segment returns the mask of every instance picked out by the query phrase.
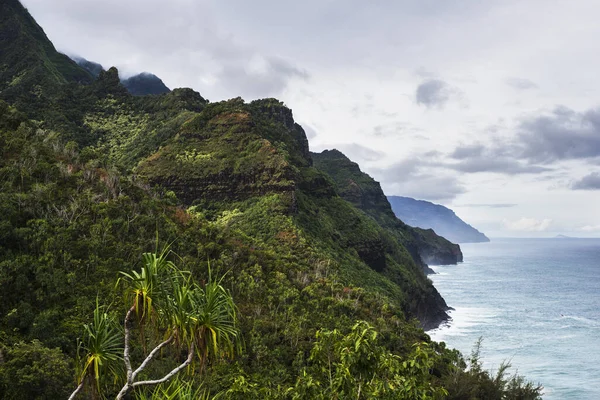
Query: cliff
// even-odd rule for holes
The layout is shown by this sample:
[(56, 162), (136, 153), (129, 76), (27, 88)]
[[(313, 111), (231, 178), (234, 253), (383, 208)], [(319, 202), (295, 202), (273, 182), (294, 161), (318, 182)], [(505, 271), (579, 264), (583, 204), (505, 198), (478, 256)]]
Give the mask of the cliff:
[(466, 243), (489, 242), (489, 239), (485, 235), (462, 220), (451, 210), (443, 206), (429, 202), (406, 197), (396, 196), (389, 196), (388, 199), (395, 215), (409, 225), (425, 229), (431, 229), (440, 235), (455, 243)]
[(312, 153), (315, 167), (328, 174), (340, 196), (362, 210), (379, 224), (392, 230), (397, 238), (423, 266), (427, 272), (432, 272), (425, 264), (434, 264), (438, 265), (455, 264), (464, 260), (459, 246), (450, 242), (432, 231), (412, 228), (396, 217), (379, 183), (361, 171), (358, 165), (350, 160), (338, 150), (326, 150), (321, 153)]

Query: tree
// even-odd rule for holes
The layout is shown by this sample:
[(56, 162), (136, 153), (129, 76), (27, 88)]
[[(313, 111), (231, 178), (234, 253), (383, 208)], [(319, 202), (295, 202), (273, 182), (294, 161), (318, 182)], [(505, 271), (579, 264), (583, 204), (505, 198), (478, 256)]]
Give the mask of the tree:
[(37, 400), (65, 398), (68, 393), (69, 379), (71, 367), (68, 358), (58, 349), (50, 349), (46, 347), (38, 340), (34, 340), (30, 343), (22, 342), (0, 350), (0, 397), (9, 399)]
[[(100, 311), (99, 305), (94, 314), (94, 322), (86, 326), (83, 346), (86, 356), (78, 386), (69, 399), (74, 399), (92, 375), (96, 381), (96, 388), (100, 391), (100, 381), (105, 374), (110, 373), (125, 382), (115, 398), (121, 399), (136, 388), (161, 384), (168, 381), (190, 365), (197, 365), (200, 372), (213, 360), (232, 355), (239, 350), (240, 334), (237, 324), (237, 311), (230, 292), (223, 287), (220, 280), (214, 279), (210, 273), (208, 281), (203, 287), (195, 283), (189, 273), (179, 270), (173, 262), (167, 260), (168, 250), (160, 254), (148, 253), (143, 254), (144, 264), (140, 271), (121, 272), (128, 307), (121, 329), (116, 329), (108, 313)], [(165, 373), (162, 377), (154, 379), (139, 379), (144, 375), (149, 364), (166, 350), (176, 362), (176, 366)], [(133, 350), (140, 350), (134, 347), (134, 331), (139, 334), (139, 345), (143, 355), (136, 369), (133, 365)], [(150, 352), (145, 351), (148, 342), (154, 346)], [(181, 354), (186, 354), (181, 362)], [(118, 369), (120, 362), (124, 368)]]
[(350, 333), (346, 335), (337, 330), (321, 330), (317, 332), (316, 339), (309, 360), (312, 364), (301, 373), (294, 387), (290, 388), (288, 392), (292, 399), (338, 399), (342, 398), (365, 399), (415, 399), (423, 400), (443, 398), (447, 395), (447, 391), (434, 383), (430, 372), (438, 356), (428, 343), (418, 343), (414, 345), (412, 353), (405, 357), (391, 353), (378, 343), (378, 333), (371, 325), (364, 321), (358, 321), (353, 327)]

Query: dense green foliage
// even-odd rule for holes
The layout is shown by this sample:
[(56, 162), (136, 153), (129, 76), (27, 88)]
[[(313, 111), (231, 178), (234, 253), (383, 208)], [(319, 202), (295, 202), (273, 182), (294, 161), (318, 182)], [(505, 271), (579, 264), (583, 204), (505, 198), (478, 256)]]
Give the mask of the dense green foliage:
[[(311, 390), (320, 390), (335, 398), (376, 396), (434, 398), (448, 391), (448, 398), (462, 398), (464, 381), (468, 388), (501, 385), (488, 374), (472, 372), (459, 354), (429, 340), (421, 326), (433, 326), (445, 317), (446, 305), (424, 273), (419, 246), (453, 247), (432, 233), (422, 232), (419, 240), (402, 222), (381, 217), (389, 212), (380, 207), (366, 208), (347, 198), (332, 164), (325, 168), (311, 157), (303, 129), (294, 122), (291, 111), (274, 98), (245, 103), (241, 98), (211, 104), (191, 89), (178, 89), (163, 95), (133, 97), (122, 87), (115, 68), (100, 73), (97, 79), (87, 85), (73, 84), (72, 73), (59, 68), (61, 79), (53, 79), (54, 69), (39, 69), (44, 96), (31, 96), (31, 85), (18, 80), (9, 92), (0, 91), (0, 128), (0, 342), (3, 347), (0, 363), (0, 393), (8, 397), (10, 381), (33, 390), (27, 399), (39, 396), (34, 389), (46, 384), (61, 395), (101, 369), (90, 356), (118, 353), (124, 342), (99, 340), (117, 335), (125, 327), (120, 322), (133, 305), (136, 310), (134, 364), (159, 341), (159, 332), (174, 332), (164, 321), (189, 320), (188, 306), (166, 308), (150, 291), (168, 281), (169, 290), (184, 288), (184, 275), (198, 292), (211, 280), (211, 271), (234, 301), (244, 350), (232, 359), (207, 357), (200, 375), (199, 368), (159, 387), (136, 393), (141, 398), (157, 393), (184, 397), (197, 391), (227, 398), (308, 398)], [(20, 21), (23, 36), (34, 37), (33, 60), (20, 67), (0, 54), (0, 66), (10, 61), (9, 77), (45, 58), (35, 48), (51, 49), (39, 26), (23, 25), (28, 15), (16, 0), (3, 2), (2, 21)], [(140, 262), (139, 255), (156, 251), (156, 241), (169, 244), (179, 278), (150, 280), (148, 259)], [(147, 370), (148, 376), (163, 376), (185, 359), (185, 346), (161, 356)], [(52, 374), (76, 363), (78, 343), (80, 360), (92, 360), (85, 369), (71, 375), (70, 386)], [(158, 332), (143, 328), (153, 314), (160, 320)], [(109, 391), (126, 384), (117, 367), (110, 373), (118, 378)], [(323, 354), (331, 354), (332, 365), (325, 368)], [(19, 376), (23, 364), (36, 373)], [(128, 281), (126, 302), (119, 282)], [(185, 300), (184, 291), (169, 297)], [(111, 386), (99, 378), (97, 386)], [(105, 365), (120, 358), (110, 356)], [(535, 387), (527, 398), (535, 398)]]
[[(459, 246), (451, 243), (431, 230), (410, 227), (396, 217), (388, 201), (381, 188), (380, 184), (368, 175), (362, 172), (357, 164), (351, 161), (343, 154), (336, 150), (326, 150), (321, 153), (313, 153), (312, 156), (316, 167), (328, 174), (331, 178), (340, 196), (362, 210), (379, 224), (388, 228), (393, 235), (395, 240), (403, 244), (418, 262), (441, 264), (454, 264), (463, 260)], [(426, 265), (422, 265), (427, 269)]]

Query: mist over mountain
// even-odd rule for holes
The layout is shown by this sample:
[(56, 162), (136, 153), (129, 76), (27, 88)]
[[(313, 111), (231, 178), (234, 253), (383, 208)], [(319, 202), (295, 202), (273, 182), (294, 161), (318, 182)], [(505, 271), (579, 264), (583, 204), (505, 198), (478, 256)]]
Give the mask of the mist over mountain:
[[(156, 95), (170, 92), (170, 90), (158, 76), (148, 72), (143, 72), (127, 78), (120, 78), (121, 83), (133, 96)], [(80, 66), (97, 78), (104, 69), (102, 65), (78, 56), (73, 56), (72, 59)]]

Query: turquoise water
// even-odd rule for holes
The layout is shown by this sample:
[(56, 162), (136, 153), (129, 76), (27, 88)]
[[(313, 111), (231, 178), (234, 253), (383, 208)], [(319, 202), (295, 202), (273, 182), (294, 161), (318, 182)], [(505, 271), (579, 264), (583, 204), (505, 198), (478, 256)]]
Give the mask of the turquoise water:
[(466, 262), (455, 266), (432, 267), (438, 274), (430, 276), (437, 289), (455, 311), (451, 311), (452, 322), (447, 326), (428, 332), (434, 340), (442, 341), (468, 355), (479, 337), (483, 337), (481, 355), (486, 369), (495, 370), (503, 360), (509, 360), (519, 373), (544, 386), (544, 399), (600, 399), (600, 239), (496, 239), (489, 243), (461, 245)]

